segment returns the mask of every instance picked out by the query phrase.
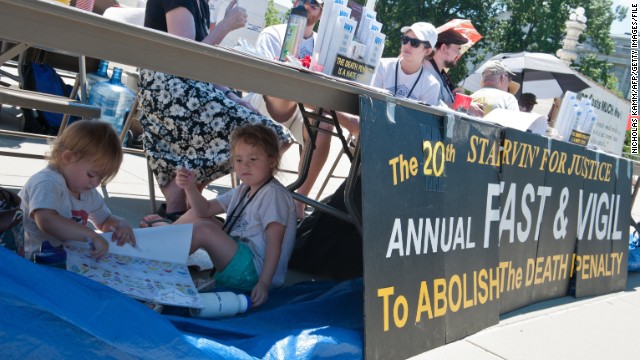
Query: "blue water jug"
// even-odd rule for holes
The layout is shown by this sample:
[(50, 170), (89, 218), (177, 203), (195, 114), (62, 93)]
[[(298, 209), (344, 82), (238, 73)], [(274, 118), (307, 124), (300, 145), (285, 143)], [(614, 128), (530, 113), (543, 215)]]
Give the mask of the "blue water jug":
[(89, 104), (96, 106), (101, 108), (101, 115), (100, 120), (110, 123), (119, 135), (122, 131), (125, 118), (135, 98), (134, 92), (129, 89), (121, 82), (122, 68), (114, 68), (112, 76), (110, 80), (96, 83), (92, 88), (89, 94)]
[(99, 66), (96, 72), (92, 72), (87, 74), (86, 85), (86, 89), (87, 93), (90, 93), (91, 88), (98, 82), (110, 81), (107, 73), (108, 65), (108, 61), (104, 60), (100, 60)]

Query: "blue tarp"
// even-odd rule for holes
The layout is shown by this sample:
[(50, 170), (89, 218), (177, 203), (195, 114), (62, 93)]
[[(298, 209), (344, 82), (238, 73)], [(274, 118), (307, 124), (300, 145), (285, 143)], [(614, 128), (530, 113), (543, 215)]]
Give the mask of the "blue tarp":
[(0, 353), (3, 359), (48, 358), (107, 358), (128, 359), (147, 358), (156, 360), (174, 358), (205, 359), (355, 359), (363, 357), (363, 290), (362, 279), (340, 282), (304, 282), (273, 291), (267, 303), (240, 316), (224, 319), (209, 320), (189, 318), (184, 308), (170, 308), (165, 311), (168, 315), (159, 315), (140, 303), (110, 288), (71, 272), (32, 263), (0, 247)]

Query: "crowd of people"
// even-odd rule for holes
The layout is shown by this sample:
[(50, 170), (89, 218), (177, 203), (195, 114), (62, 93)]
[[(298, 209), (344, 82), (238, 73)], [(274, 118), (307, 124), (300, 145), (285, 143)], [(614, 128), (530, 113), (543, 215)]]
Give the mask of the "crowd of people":
[[(304, 216), (304, 204), (295, 202), (290, 193), (276, 178), (281, 154), (293, 143), (306, 144), (309, 140), (298, 104), (289, 100), (253, 93), (242, 97), (225, 86), (197, 81), (149, 69), (140, 69), (139, 94), (145, 154), (166, 201), (160, 213), (143, 216), (139, 226), (144, 227), (194, 223), (191, 252), (203, 248), (216, 266), (211, 283), (251, 293), (252, 302), (256, 307), (268, 300), (269, 289), (283, 285), (295, 238), (297, 221)], [(122, 150), (116, 133), (107, 123), (86, 121), (74, 123), (54, 142), (48, 167), (31, 177), (21, 192), (25, 234), (25, 256), (30, 257), (46, 239), (53, 239), (53, 245), (61, 245), (65, 239), (92, 242), (92, 257), (101, 258), (108, 252), (109, 243), (87, 226), (90, 221), (99, 230), (113, 232), (116, 246), (136, 245), (132, 228), (125, 220), (111, 213), (96, 190), (99, 185), (116, 174), (122, 161)], [(401, 45), (398, 56), (380, 59), (372, 85), (397, 97), (421, 102), (433, 106), (452, 108), (457, 93), (462, 92), (448, 77), (447, 69), (455, 67), (467, 38), (453, 29), (440, 32), (430, 23), (418, 22), (401, 28)], [(144, 26), (208, 45), (218, 45), (229, 32), (247, 25), (247, 12), (233, 0), (226, 9), (224, 18), (218, 23), (211, 23), (207, 0), (147, 0)], [(473, 101), (466, 111), (480, 118), (496, 108), (530, 111), (537, 102), (534, 94), (523, 94), (519, 102), (508, 90), (513, 74), (498, 60), (486, 64), (482, 70), (483, 87), (471, 95)], [(294, 6), (303, 5), (307, 12), (307, 24), (298, 57), (302, 58), (313, 53), (316, 36), (314, 29), (322, 14), (323, 0), (295, 0)], [(297, 191), (307, 196), (327, 159), (331, 136), (320, 131), (315, 142), (315, 151), (306, 181)], [(286, 23), (265, 28), (258, 38), (257, 49), (265, 58), (278, 59), (285, 35)], [(242, 184), (212, 200), (205, 199), (200, 192), (212, 181), (233, 170)], [(339, 113), (338, 120), (353, 136), (359, 134), (359, 119), (355, 114)], [(217, 215), (226, 214), (223, 222)]]

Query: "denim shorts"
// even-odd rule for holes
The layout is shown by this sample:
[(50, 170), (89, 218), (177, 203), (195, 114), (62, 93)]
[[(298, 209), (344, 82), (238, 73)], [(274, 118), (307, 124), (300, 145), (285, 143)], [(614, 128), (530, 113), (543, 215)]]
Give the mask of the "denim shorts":
[(236, 238), (234, 239), (238, 245), (238, 249), (229, 264), (221, 271), (216, 271), (214, 276), (216, 284), (216, 287), (227, 287), (244, 291), (251, 291), (259, 279), (253, 261), (253, 253), (247, 245)]

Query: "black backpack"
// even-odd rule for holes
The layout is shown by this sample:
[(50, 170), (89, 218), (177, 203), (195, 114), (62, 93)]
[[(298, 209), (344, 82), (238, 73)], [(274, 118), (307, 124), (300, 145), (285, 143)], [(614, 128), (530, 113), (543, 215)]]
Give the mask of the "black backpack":
[[(301, 221), (297, 229), (296, 243), (289, 264), (290, 268), (309, 273), (328, 276), (336, 280), (343, 280), (361, 277), (363, 273), (363, 261), (362, 236), (353, 224), (316, 209), (312, 214)], [(346, 182), (343, 182), (338, 188), (335, 193), (322, 201), (333, 207), (345, 211), (344, 192)], [(356, 180), (354, 200), (359, 211), (361, 211), (361, 192), (360, 177)]]

